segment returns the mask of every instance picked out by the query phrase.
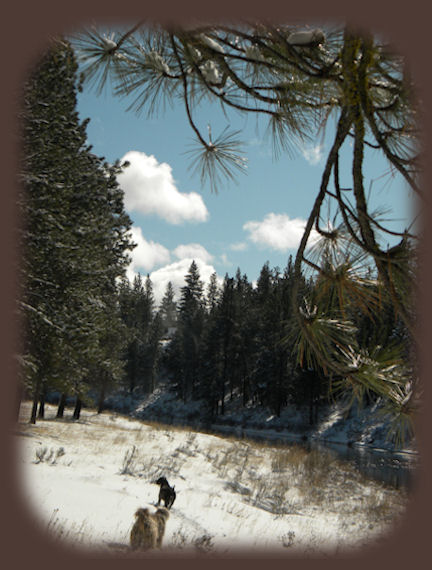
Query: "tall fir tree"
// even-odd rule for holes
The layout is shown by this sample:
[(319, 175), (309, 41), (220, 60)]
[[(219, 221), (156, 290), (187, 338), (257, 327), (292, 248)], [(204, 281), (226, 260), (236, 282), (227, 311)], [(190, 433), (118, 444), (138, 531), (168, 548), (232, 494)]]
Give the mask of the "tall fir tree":
[(181, 349), (182, 375), (181, 382), (179, 387), (181, 398), (185, 402), (192, 398), (196, 391), (198, 383), (199, 364), (201, 343), (201, 336), (203, 327), (204, 315), (203, 290), (203, 285), (196, 262), (192, 261), (185, 279), (185, 285), (181, 289), (181, 295), (179, 303), (179, 332), (181, 340)]
[(160, 310), (163, 330), (163, 334), (167, 335), (170, 331), (176, 327), (177, 323), (177, 304), (175, 300), (174, 288), (171, 281), (169, 281), (166, 287), (165, 292), (160, 305)]
[[(115, 297), (116, 279), (124, 273), (128, 260), (127, 251), (132, 248), (128, 234), (131, 223), (123, 208), (123, 194), (116, 181), (119, 164), (110, 166), (94, 155), (86, 144), (86, 121), (81, 122), (76, 111), (77, 67), (73, 51), (68, 43), (61, 38), (54, 41), (29, 76), (24, 87), (21, 114), (22, 137), (20, 210), (22, 215), (20, 240), (22, 249), (22, 292), (19, 300), (22, 328), (22, 372), (26, 389), (32, 393), (33, 405), (30, 421), (35, 422), (38, 400), (49, 387), (73, 394), (81, 402), (91, 382), (90, 371), (100, 363), (108, 320), (107, 311)], [(110, 362), (106, 361), (106, 372), (111, 375), (118, 366), (119, 347), (111, 346)], [(109, 318), (115, 327), (119, 320), (114, 311)]]

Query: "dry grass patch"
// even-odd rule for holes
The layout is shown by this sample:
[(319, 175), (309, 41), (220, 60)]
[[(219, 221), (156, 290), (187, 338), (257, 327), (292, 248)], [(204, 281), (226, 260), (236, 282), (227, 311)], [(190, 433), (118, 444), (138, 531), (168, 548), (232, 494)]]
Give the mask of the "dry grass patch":
[(396, 492), (391, 489), (382, 488), (382, 489), (361, 498), (362, 503), (361, 507), (366, 516), (368, 521), (378, 524), (386, 523), (387, 524), (394, 522), (395, 518), (401, 516), (405, 511), (408, 498), (404, 493)]

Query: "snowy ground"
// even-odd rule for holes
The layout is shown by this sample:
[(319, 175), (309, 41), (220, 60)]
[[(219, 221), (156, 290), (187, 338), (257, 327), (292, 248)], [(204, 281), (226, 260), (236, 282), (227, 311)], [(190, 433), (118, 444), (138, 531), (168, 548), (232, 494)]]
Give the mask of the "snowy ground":
[(22, 485), (24, 496), (41, 522), (56, 536), (73, 543), (103, 548), (110, 552), (127, 551), (134, 512), (140, 506), (155, 505), (159, 488), (152, 482), (162, 473), (176, 489), (177, 495), (167, 526), (162, 553), (182, 551), (194, 556), (207, 553), (231, 556), (238, 549), (310, 556), (333, 553), (370, 544), (389, 532), (403, 515), (408, 498), (406, 494), (364, 479), (359, 474), (328, 456), (307, 452), (297, 447), (286, 448), (265, 446), (245, 440), (238, 440), (146, 423), (110, 412), (97, 415), (94, 410), (84, 409), (80, 421), (72, 421), (68, 410), (63, 420), (54, 419), (56, 407), (47, 406), (46, 419), (33, 426), (28, 424), (29, 404), (24, 403), (17, 437), (22, 459)]

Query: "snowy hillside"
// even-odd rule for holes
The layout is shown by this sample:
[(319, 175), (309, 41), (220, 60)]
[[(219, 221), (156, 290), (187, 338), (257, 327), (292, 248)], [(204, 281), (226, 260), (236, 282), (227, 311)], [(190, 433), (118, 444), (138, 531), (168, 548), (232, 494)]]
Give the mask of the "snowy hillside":
[[(213, 431), (254, 437), (258, 434), (268, 440), (281, 438), (285, 436), (294, 439), (305, 439), (361, 446), (366, 447), (370, 446), (391, 451), (401, 451), (389, 437), (389, 423), (392, 419), (382, 413), (378, 403), (360, 409), (354, 405), (348, 415), (342, 406), (336, 402), (321, 407), (317, 424), (309, 426), (307, 406), (302, 411), (291, 404), (283, 408), (279, 418), (263, 406), (242, 406), (241, 396), (227, 397), (225, 403), (225, 413), (210, 421), (205, 415), (205, 403), (200, 401), (190, 401), (185, 404), (179, 400), (169, 386), (161, 383), (151, 395), (137, 393), (132, 396), (126, 391), (114, 393), (106, 401), (107, 408), (147, 421), (155, 420), (164, 423), (205, 428)], [(405, 439), (403, 451), (416, 453), (415, 440)]]
[(252, 549), (308, 556), (361, 546), (380, 539), (403, 515), (408, 498), (406, 494), (363, 479), (358, 473), (330, 457), (298, 448), (269, 447), (248, 441), (225, 438), (143, 422), (108, 412), (98, 415), (92, 410), (84, 409), (80, 421), (71, 421), (68, 413), (63, 420), (54, 419), (56, 408), (47, 405), (46, 418), (33, 426), (28, 424), (29, 405), (24, 403), (17, 437), (22, 459), (22, 486), (24, 495), (43, 525), (62, 540), (104, 549), (108, 552), (132, 555), (128, 549), (129, 537), (135, 511), (139, 506), (154, 505), (158, 496), (158, 487), (152, 482), (160, 475), (165, 475), (178, 494), (167, 525), (162, 553), (185, 551), (193, 555), (208, 553), (230, 555), (237, 550)]

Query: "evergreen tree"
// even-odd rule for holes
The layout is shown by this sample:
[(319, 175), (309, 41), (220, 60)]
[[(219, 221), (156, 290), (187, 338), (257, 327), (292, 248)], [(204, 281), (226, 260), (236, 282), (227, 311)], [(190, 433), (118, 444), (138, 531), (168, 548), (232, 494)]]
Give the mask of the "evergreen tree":
[(161, 311), (157, 311), (152, 320), (147, 342), (147, 359), (146, 382), (146, 388), (147, 392), (152, 393), (156, 386), (157, 379), (161, 357), (161, 346), (160, 342), (163, 334), (163, 325)]
[(252, 288), (248, 282), (246, 276), (241, 277), (238, 270), (236, 280), (226, 275), (222, 289), (207, 314), (204, 327), (201, 372), (201, 395), (207, 402), (211, 416), (225, 413), (225, 402), (227, 398), (233, 399), (237, 394), (241, 395), (243, 405), (247, 404), (250, 391), (250, 374), (254, 367), (255, 350), (252, 322), (251, 318), (252, 310), (251, 294)]
[[(49, 389), (55, 388), (82, 398), (87, 391), (90, 370), (99, 362), (107, 326), (106, 313), (115, 296), (115, 280), (123, 274), (129, 260), (126, 253), (131, 247), (127, 232), (132, 224), (123, 209), (123, 194), (116, 181), (120, 165), (110, 166), (94, 155), (86, 145), (86, 121), (80, 123), (76, 109), (77, 66), (71, 46), (60, 38), (54, 42), (30, 75), (24, 87), (21, 118), (23, 147), (21, 162), (22, 190), (18, 198), (23, 221), (20, 238), (23, 255), (21, 267), (23, 288), (19, 301), (23, 331), (22, 371), (26, 388), (33, 394), (32, 422), (36, 421), (37, 404), (41, 395)], [(112, 346), (111, 358), (114, 369), (118, 364), (119, 346)], [(116, 327), (116, 314), (110, 318)]]
[(147, 275), (144, 286), (142, 321), (140, 329), (140, 341), (141, 345), (140, 356), (142, 368), (142, 377), (141, 382), (145, 392), (150, 393), (154, 391), (156, 380), (156, 375), (160, 354), (160, 341), (163, 333), (162, 324), (162, 320), (160, 312), (155, 312), (155, 307), (153, 291), (153, 285), (149, 275)]
[(185, 403), (193, 396), (197, 388), (198, 378), (201, 336), (204, 318), (203, 285), (196, 262), (192, 261), (185, 279), (185, 286), (181, 288), (181, 295), (179, 305), (179, 330), (181, 341), (182, 380), (179, 387), (181, 397)]
[[(257, 314), (257, 326), (256, 333), (258, 346), (253, 377), (255, 394), (260, 403), (266, 405), (271, 404), (275, 391), (275, 381), (279, 379), (280, 367), (279, 359), (277, 353), (277, 343), (279, 339), (278, 331), (281, 321), (281, 311), (277, 287), (277, 279), (272, 274), (268, 262), (262, 268), (257, 283), (255, 294), (255, 310)], [(277, 400), (281, 394), (276, 394)]]
[(176, 327), (177, 323), (177, 304), (174, 298), (174, 290), (171, 281), (169, 281), (166, 288), (165, 292), (160, 305), (160, 314), (162, 322), (163, 334), (166, 335), (170, 329)]
[(214, 309), (218, 301), (220, 291), (218, 285), (216, 272), (213, 272), (210, 277), (210, 279), (207, 288), (207, 293), (205, 301), (207, 311), (210, 312)]
[(258, 316), (254, 310), (254, 293), (253, 288), (246, 275), (242, 276), (239, 268), (236, 273), (235, 287), (237, 308), (237, 325), (235, 342), (237, 347), (235, 369), (237, 372), (238, 384), (242, 399), (243, 406), (246, 406), (252, 397), (252, 386), (251, 381), (255, 365), (255, 359), (258, 348), (256, 332)]
[(232, 398), (235, 384), (235, 378), (236, 350), (236, 335), (238, 323), (237, 307), (235, 295), (234, 280), (226, 275), (219, 305), (218, 315), (219, 319), (219, 329), (221, 337), (221, 349), (222, 367), (219, 390), (219, 396), (221, 407), (221, 414), (224, 414), (226, 391), (229, 387), (231, 399)]
[(142, 355), (144, 338), (149, 322), (149, 318), (141, 274), (135, 276), (132, 285), (128, 282), (124, 284), (120, 292), (120, 301), (122, 318), (128, 330), (127, 339), (127, 346), (124, 357), (126, 374), (125, 379), (131, 393), (139, 386), (143, 373), (143, 366)]
[(207, 417), (210, 421), (221, 412), (221, 390), (220, 388), (223, 376), (222, 365), (223, 360), (222, 355), (222, 347), (220, 330), (219, 307), (215, 303), (206, 314), (202, 333), (199, 389), (197, 392), (197, 397), (203, 399), (207, 407), (203, 415)]
[(176, 392), (179, 397), (181, 397), (181, 389), (183, 382), (183, 370), (182, 368), (183, 364), (182, 339), (180, 326), (176, 331), (163, 353), (161, 361), (163, 366), (163, 369), (170, 382), (172, 389)]
[(140, 274), (134, 277), (133, 284), (126, 280), (121, 283), (119, 290), (119, 301), (121, 317), (126, 328), (125, 347), (123, 358), (126, 372), (125, 379), (127, 387), (132, 394), (136, 388), (150, 394), (156, 386), (161, 347), (160, 342), (163, 335), (163, 319), (161, 311), (155, 311), (155, 307), (152, 282), (148, 274), (144, 282)]

